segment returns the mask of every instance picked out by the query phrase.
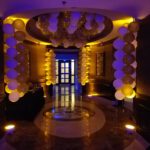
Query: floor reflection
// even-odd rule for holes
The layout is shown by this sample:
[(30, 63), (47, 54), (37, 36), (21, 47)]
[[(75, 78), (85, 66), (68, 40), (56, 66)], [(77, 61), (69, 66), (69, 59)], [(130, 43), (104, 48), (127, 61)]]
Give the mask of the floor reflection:
[(55, 86), (54, 89), (54, 93), (55, 97), (54, 102), (55, 109), (57, 109), (59, 107), (64, 107), (64, 108), (69, 110), (72, 111), (74, 110), (75, 105), (75, 101), (77, 94), (75, 90), (75, 86), (71, 85), (73, 86), (67, 86), (64, 85), (60, 86)]
[(95, 113), (91, 110), (87, 108), (82, 106), (82, 97), (78, 95), (77, 91), (75, 91), (75, 86), (71, 85), (72, 86), (66, 85), (62, 85), (60, 86), (55, 86), (54, 89), (54, 97), (51, 99), (53, 100), (52, 107), (45, 111), (44, 113), (45, 117), (48, 117), (52, 119), (67, 121), (72, 120), (78, 120), (83, 118), (84, 117), (88, 117), (94, 114)]

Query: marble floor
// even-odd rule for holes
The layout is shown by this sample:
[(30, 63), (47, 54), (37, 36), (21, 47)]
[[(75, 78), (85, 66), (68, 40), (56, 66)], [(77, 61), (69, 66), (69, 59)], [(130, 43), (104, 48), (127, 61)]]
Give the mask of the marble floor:
[(6, 132), (0, 141), (0, 150), (145, 150), (149, 145), (143, 138), (134, 131), (132, 132), (126, 129), (125, 126), (127, 123), (135, 125), (135, 122), (133, 116), (132, 111), (127, 108), (123, 107), (114, 107), (111, 101), (107, 99), (101, 97), (89, 96), (91, 97), (77, 95), (74, 87), (70, 88), (63, 87), (62, 89), (56, 88), (55, 90), (55, 94), (53, 97), (45, 96), (45, 104), (41, 112), (37, 116), (33, 122), (22, 121), (18, 121), (14, 122), (16, 128), (10, 132)]

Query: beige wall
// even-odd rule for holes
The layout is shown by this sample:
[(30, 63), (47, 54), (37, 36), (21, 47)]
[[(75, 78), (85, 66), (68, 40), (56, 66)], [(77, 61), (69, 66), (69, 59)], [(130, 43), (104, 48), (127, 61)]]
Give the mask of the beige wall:
[(94, 49), (94, 47), (91, 51), (90, 58), (90, 65), (89, 74), (91, 79), (96, 77), (96, 53)]
[[(113, 80), (113, 70), (112, 66), (113, 58), (113, 48), (111, 43), (110, 45), (102, 46), (91, 46), (91, 58), (90, 73), (90, 78), (93, 78), (104, 79), (110, 82), (114, 81)], [(104, 61), (104, 76), (97, 76), (96, 73), (96, 57), (97, 53), (100, 53), (98, 52), (103, 52), (105, 53), (104, 56), (105, 54), (104, 58), (105, 56)]]
[[(91, 57), (90, 64), (91, 62), (90, 66), (89, 75), (90, 81), (88, 85), (87, 86), (87, 93), (90, 94), (98, 93), (100, 92), (99, 89), (101, 86), (102, 84), (103, 86), (106, 82), (111, 84), (112, 83), (114, 78), (113, 75), (114, 71), (112, 67), (112, 63), (114, 59), (113, 56), (113, 48), (111, 43), (110, 45), (102, 46), (91, 46), (90, 48), (91, 50), (90, 59)], [(96, 71), (97, 65), (97, 54), (100, 53), (101, 53), (104, 52), (104, 75), (102, 76), (97, 76), (97, 69)]]
[(45, 79), (45, 72), (44, 68), (45, 56), (46, 47), (43, 45), (33, 45), (27, 44), (27, 46), (29, 49), (29, 56), (30, 66), (29, 64), (30, 68), (30, 81), (35, 82), (41, 82), (42, 79)]
[(104, 79), (111, 82), (111, 80), (112, 82), (114, 78), (113, 75), (114, 71), (112, 67), (112, 63), (114, 59), (113, 56), (113, 49), (112, 45), (108, 45), (103, 47), (105, 54), (105, 65), (104, 63), (105, 67), (104, 68), (105, 72)]

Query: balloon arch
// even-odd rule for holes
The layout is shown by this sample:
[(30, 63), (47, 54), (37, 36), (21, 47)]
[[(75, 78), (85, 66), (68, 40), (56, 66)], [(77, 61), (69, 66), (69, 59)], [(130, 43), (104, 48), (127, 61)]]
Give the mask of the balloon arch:
[[(19, 100), (19, 98), (23, 96), (28, 90), (29, 67), (29, 59), (28, 50), (23, 42), (26, 36), (25, 25), (24, 21), (20, 19), (12, 20), (7, 19), (4, 23), (3, 29), (4, 33), (5, 45), (5, 51), (6, 55), (5, 60), (5, 75), (4, 80), (6, 85), (5, 90), (9, 95), (9, 101), (15, 102)], [(116, 50), (114, 53), (114, 57), (115, 59), (112, 65), (114, 69), (114, 75), (115, 79), (112, 85), (116, 88), (115, 97), (118, 100), (122, 100), (126, 98), (135, 98), (135, 93), (134, 89), (136, 85), (136, 69), (137, 65), (136, 58), (136, 52), (137, 42), (136, 40), (137, 32), (139, 28), (139, 24), (136, 22), (131, 22), (128, 27), (122, 26), (124, 27), (119, 28), (119, 37), (114, 41), (113, 45)], [(82, 61), (87, 63), (83, 63), (87, 65), (82, 65), (80, 69), (87, 68), (84, 75), (79, 74), (81, 80), (85, 80), (80, 82), (84, 85), (88, 80), (88, 76), (87, 76), (89, 68), (89, 61), (89, 57), (85, 57), (88, 58), (87, 61), (83, 57), (87, 55), (89, 56), (89, 51), (83, 51), (81, 54), (83, 59)], [(49, 70), (50, 65), (54, 66), (54, 63), (48, 64), (46, 60), (49, 59), (54, 60), (55, 58), (53, 51), (50, 51), (45, 54), (45, 71)], [(53, 75), (47, 74), (46, 79), (48, 85), (55, 82), (53, 78), (51, 80), (50, 76), (55, 76), (54, 72)]]

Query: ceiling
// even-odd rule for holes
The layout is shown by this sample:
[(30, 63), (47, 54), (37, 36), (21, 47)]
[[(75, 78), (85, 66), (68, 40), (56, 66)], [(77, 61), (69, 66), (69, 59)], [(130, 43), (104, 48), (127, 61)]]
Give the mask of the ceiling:
[(114, 28), (112, 32), (106, 37), (100, 40), (102, 41), (106, 41), (111, 39), (115, 37), (116, 36), (118, 27), (125, 23), (126, 22), (116, 22), (122, 19), (127, 19), (131, 16), (138, 19), (141, 19), (150, 14), (150, 0), (52, 0), (22, 0), (1, 0), (0, 11), (0, 15), (2, 18), (6, 18), (8, 16), (12, 15), (18, 17), (23, 17), (29, 19), (37, 15), (53, 11), (68, 10), (74, 10), (83, 11), (94, 12), (105, 15), (113, 21)]
[(41, 9), (58, 8), (87, 8), (102, 9), (111, 11), (116, 12), (124, 13), (131, 16), (138, 18), (142, 18), (150, 13), (150, 0), (41, 0), (16, 0), (1, 0), (0, 11), (0, 16), (5, 16), (15, 13), (31, 10)]

